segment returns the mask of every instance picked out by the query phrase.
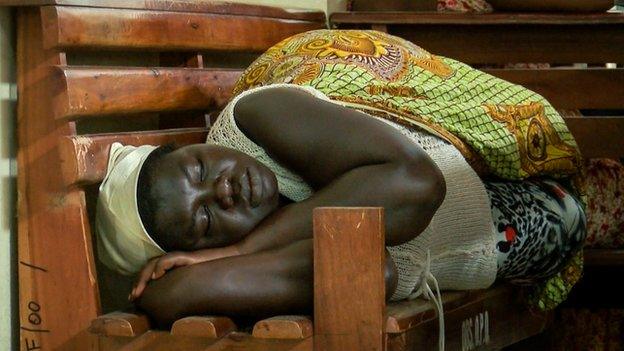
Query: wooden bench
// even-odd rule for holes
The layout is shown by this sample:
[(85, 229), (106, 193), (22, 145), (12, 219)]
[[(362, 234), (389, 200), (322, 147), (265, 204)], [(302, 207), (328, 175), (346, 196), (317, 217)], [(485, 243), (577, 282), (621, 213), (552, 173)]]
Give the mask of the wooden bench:
[[(235, 332), (236, 327), (230, 319), (223, 317), (202, 316), (189, 317), (176, 321), (170, 331), (149, 331), (147, 318), (138, 314), (114, 312), (99, 317), (91, 324), (91, 332), (98, 334), (101, 349), (156, 350), (167, 350), (170, 341), (188, 343), (184, 350), (219, 350), (223, 349), (250, 350), (336, 350), (340, 347), (352, 350), (376, 350), (372, 341), (357, 348), (357, 341), (365, 340), (368, 334), (365, 327), (358, 331), (350, 330), (352, 340), (342, 340), (345, 334), (328, 344), (327, 335), (322, 335), (309, 317), (299, 316), (278, 316), (257, 322), (250, 333)], [(443, 293), (446, 330), (446, 350), (480, 349), (496, 350), (542, 331), (551, 316), (547, 314), (530, 314), (519, 300), (519, 293), (510, 286), (500, 286), (483, 291)], [(383, 327), (377, 330), (377, 346), (385, 345), (385, 350), (437, 350), (438, 324), (436, 314), (430, 303), (421, 299), (388, 305)], [(355, 326), (363, 320), (349, 319), (344, 322)], [(380, 321), (380, 315), (366, 318)], [(315, 312), (315, 322), (319, 324), (319, 314)], [(317, 348), (312, 344), (326, 342)], [(357, 295), (363, 296), (365, 292)]]
[[(24, 1), (0, 0), (0, 5), (34, 5), (18, 8), (18, 149), (20, 334), (21, 348), (29, 350), (141, 350), (357, 350), (409, 350), (437, 348), (438, 322), (433, 304), (419, 299), (385, 306), (383, 286), (383, 225), (381, 209), (320, 209), (315, 220), (320, 221), (315, 237), (315, 316), (280, 316), (257, 322), (252, 330), (235, 331), (238, 327), (225, 316), (193, 316), (177, 321), (170, 331), (152, 330), (146, 317), (133, 312), (113, 312), (106, 295), (117, 287), (101, 281), (106, 277), (94, 254), (91, 227), (96, 186), (103, 176), (111, 143), (117, 141), (130, 145), (204, 142), (210, 113), (229, 100), (232, 84), (255, 56), (283, 38), (302, 31), (325, 27), (323, 13), (219, 3), (202, 0), (132, 0), (126, 1), (52, 0)], [(529, 312), (523, 303), (520, 290), (505, 285), (482, 291), (444, 293), (447, 350), (498, 349), (542, 331), (550, 315)], [(327, 254), (342, 248), (355, 233), (371, 237), (355, 252), (343, 249), (341, 254)], [(369, 267), (356, 282), (342, 280), (364, 266)], [(327, 225), (342, 233), (338, 236), (322, 235)], [(369, 223), (356, 231), (355, 219)]]

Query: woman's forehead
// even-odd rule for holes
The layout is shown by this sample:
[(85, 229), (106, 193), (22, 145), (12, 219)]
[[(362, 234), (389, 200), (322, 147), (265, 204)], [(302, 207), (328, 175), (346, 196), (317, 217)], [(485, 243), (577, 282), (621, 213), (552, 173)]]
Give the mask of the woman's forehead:
[(182, 167), (170, 166), (165, 164), (157, 170), (151, 191), (153, 196), (161, 204), (157, 207), (156, 222), (159, 231), (166, 231), (170, 235), (181, 237), (188, 233), (193, 224), (192, 195), (194, 194), (190, 190), (188, 177)]
[(191, 158), (189, 154), (183, 153), (175, 155), (174, 152), (165, 156), (157, 166), (152, 173), (152, 194), (156, 197), (163, 201), (169, 202), (177, 200), (181, 194), (189, 195), (190, 166), (189, 162)]

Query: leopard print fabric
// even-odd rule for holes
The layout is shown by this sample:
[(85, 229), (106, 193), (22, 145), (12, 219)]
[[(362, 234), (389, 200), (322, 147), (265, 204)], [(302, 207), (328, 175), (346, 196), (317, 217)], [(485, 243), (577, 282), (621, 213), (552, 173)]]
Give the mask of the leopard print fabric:
[(550, 277), (558, 273), (581, 248), (586, 236), (586, 221), (585, 214), (578, 200), (568, 193), (561, 185), (549, 180), (539, 181), (507, 182), (503, 183), (489, 182), (485, 184), (491, 203), (491, 208), (497, 240), (498, 262), (498, 273), (496, 277), (521, 283), (533, 283), (538, 280)]

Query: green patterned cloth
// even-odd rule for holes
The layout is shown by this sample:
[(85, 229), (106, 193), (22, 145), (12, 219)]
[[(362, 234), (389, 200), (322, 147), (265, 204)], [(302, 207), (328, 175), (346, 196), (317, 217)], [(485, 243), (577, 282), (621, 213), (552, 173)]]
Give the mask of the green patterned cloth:
[[(451, 59), (433, 55), (410, 42), (381, 32), (357, 30), (318, 30), (299, 34), (278, 43), (255, 61), (244, 73), (234, 88), (235, 95), (253, 87), (278, 83), (289, 83), (314, 87), (338, 103), (411, 127), (422, 128), (451, 142), (482, 177), (491, 176), (509, 180), (518, 180), (538, 176), (572, 179), (578, 190), (582, 189), (579, 174), (581, 157), (576, 144), (560, 115), (543, 97), (521, 86), (510, 83)], [(562, 301), (580, 275), (580, 270), (578, 274), (558, 275), (537, 288), (536, 304), (543, 308), (548, 308)], [(553, 285), (558, 292), (553, 296)], [(570, 266), (575, 269), (583, 264)]]

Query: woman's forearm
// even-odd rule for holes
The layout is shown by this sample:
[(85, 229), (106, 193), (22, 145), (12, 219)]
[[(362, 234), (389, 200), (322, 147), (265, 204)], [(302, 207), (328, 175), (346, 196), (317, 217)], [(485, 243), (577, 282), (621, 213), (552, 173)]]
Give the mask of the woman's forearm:
[(161, 278), (149, 284), (138, 302), (139, 306), (143, 309), (162, 327), (166, 327), (177, 319), (187, 315), (204, 314), (211, 314), (233, 316), (264, 316), (291, 313), (309, 313), (310, 303), (312, 299), (312, 241), (303, 241), (279, 250), (263, 252), (252, 255), (230, 257), (222, 259), (179, 268), (169, 272)]
[(253, 230), (251, 234), (237, 245), (238, 251), (243, 254), (255, 252), (282, 246), (295, 241), (312, 238), (312, 211), (315, 207), (328, 206), (377, 206), (385, 208), (386, 228), (386, 245), (397, 245), (410, 240), (425, 229), (444, 197), (445, 189), (443, 178), (436, 169), (393, 163), (380, 164), (358, 167), (346, 173), (304, 201), (286, 206), (263, 221)]
[[(176, 319), (190, 315), (212, 314), (239, 317), (252, 316), (258, 318), (283, 314), (311, 314), (313, 302), (313, 265), (312, 240), (304, 240), (287, 246), (283, 248), (250, 255), (231, 257), (175, 269), (159, 279), (150, 283), (138, 301), (138, 305), (149, 314), (160, 327), (167, 328)], [(393, 293), (397, 283), (396, 268), (387, 254), (385, 271), (386, 289), (388, 297)]]

